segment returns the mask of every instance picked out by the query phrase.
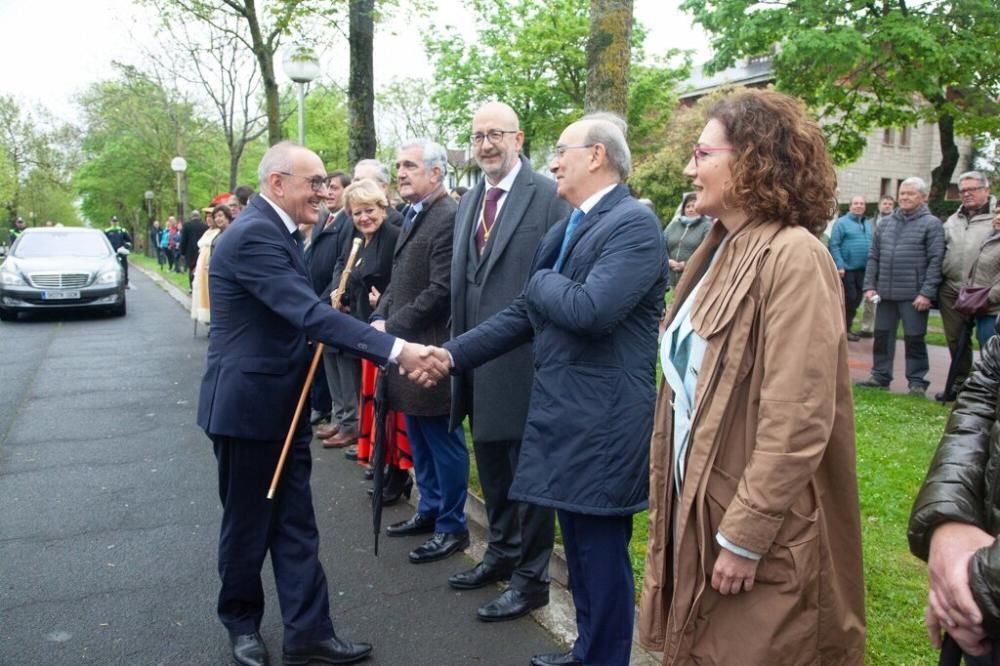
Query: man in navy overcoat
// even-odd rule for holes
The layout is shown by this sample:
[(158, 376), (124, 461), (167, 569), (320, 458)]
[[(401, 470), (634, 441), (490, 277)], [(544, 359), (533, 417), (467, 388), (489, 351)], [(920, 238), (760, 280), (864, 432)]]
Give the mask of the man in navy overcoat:
[(509, 495), (514, 500), (555, 508), (560, 522), (576, 611), (578, 638), (570, 652), (534, 656), (530, 663), (536, 666), (592, 664), (626, 666), (629, 661), (634, 611), (634, 588), (628, 550), (633, 515), (647, 508), (649, 445), (653, 422), (658, 322), (662, 313), (667, 271), (659, 223), (652, 212), (632, 198), (623, 182), (630, 172), (630, 154), (619, 119), (599, 113), (572, 124), (561, 134), (550, 169), (556, 178), (557, 194), (576, 208), (568, 219), (553, 227), (537, 247), (528, 284), (510, 306), (468, 332), (445, 344), (457, 372), (472, 369), (533, 339), (534, 378), (519, 461)]
[(259, 629), (265, 603), (260, 574), (265, 556), (270, 553), (284, 626), (284, 664), (347, 663), (363, 659), (371, 653), (372, 645), (338, 640), (331, 624), (325, 575), (318, 558), (318, 537), (309, 482), (311, 468), (309, 410), (306, 404), (274, 500), (267, 500), (267, 491), (305, 379), (310, 356), (307, 338), (342, 348), (381, 364), (394, 361), (411, 373), (428, 370), (421, 349), (336, 311), (318, 298), (307, 276), (297, 224), (316, 222), (318, 204), (327, 187), (325, 168), (315, 152), (285, 141), (270, 148), (259, 165), (260, 192), (216, 244), (209, 275), (212, 317), (206, 370), (201, 387), (197, 421), (212, 440), (218, 464), (219, 489), (223, 510), (219, 547), (219, 571), (222, 584), (218, 602), (218, 615), (229, 633), (236, 663), (260, 666), (270, 662)]

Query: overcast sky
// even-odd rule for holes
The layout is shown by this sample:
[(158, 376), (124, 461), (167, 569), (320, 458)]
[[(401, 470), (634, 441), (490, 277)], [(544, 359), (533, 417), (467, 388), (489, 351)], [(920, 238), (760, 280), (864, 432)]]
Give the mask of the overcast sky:
[[(78, 116), (72, 98), (93, 82), (112, 75), (111, 62), (115, 60), (139, 64), (138, 45), (152, 40), (152, 17), (148, 10), (138, 8), (129, 0), (0, 0), (0, 93), (13, 95), (30, 107), (41, 103), (61, 119), (74, 120)], [(424, 56), (420, 35), (413, 28), (411, 16), (401, 9), (393, 21), (377, 29), (375, 48), (376, 87), (395, 78), (430, 75), (431, 66)], [(705, 34), (675, 8), (681, 0), (635, 0), (635, 16), (649, 29), (645, 47), (649, 54), (664, 53), (669, 47), (699, 50), (697, 62), (707, 57)], [(436, 18), (442, 24), (450, 23), (471, 35), (474, 22), (459, 0), (438, 0)], [(322, 59), (327, 69), (340, 65), (343, 71), (334, 78), (346, 82), (346, 43), (340, 53), (326, 53)], [(279, 66), (279, 79), (285, 80)]]

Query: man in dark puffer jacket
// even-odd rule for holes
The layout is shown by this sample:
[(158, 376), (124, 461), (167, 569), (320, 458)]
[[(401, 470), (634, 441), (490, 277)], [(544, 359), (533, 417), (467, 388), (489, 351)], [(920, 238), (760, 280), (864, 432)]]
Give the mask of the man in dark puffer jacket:
[(899, 190), (899, 207), (891, 217), (883, 220), (877, 228), (870, 247), (863, 289), (866, 300), (880, 299), (876, 316), (871, 377), (857, 385), (867, 387), (888, 388), (892, 380), (896, 329), (901, 319), (904, 331), (905, 371), (910, 394), (923, 395), (929, 383), (926, 378), (929, 367), (925, 338), (927, 329), (928, 313), (941, 281), (941, 268), (944, 251), (944, 237), (942, 223), (930, 211), (925, 203), (928, 193), (927, 184), (920, 178), (912, 177), (903, 181)]
[(911, 553), (928, 562), (929, 584), (929, 602), (925, 620), (933, 643), (940, 648), (942, 628), (948, 632), (967, 656), (966, 664), (991, 664), (990, 652), (997, 653), (992, 641), (1000, 638), (1000, 544), (994, 535), (1000, 532), (1000, 504), (996, 500), (1000, 487), (1000, 425), (998, 421), (998, 397), (1000, 393), (1000, 337), (994, 336), (988, 343), (980, 361), (960, 393), (910, 516), (908, 536)]

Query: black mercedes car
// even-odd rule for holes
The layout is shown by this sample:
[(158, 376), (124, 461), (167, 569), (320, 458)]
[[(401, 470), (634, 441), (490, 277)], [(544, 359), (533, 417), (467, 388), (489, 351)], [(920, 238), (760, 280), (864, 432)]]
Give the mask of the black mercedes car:
[(57, 309), (91, 308), (105, 310), (116, 316), (124, 316), (126, 312), (126, 299), (123, 272), (118, 258), (104, 233), (96, 229), (61, 227), (26, 229), (11, 247), (6, 258), (0, 266), (0, 321), (14, 321), (19, 313)]

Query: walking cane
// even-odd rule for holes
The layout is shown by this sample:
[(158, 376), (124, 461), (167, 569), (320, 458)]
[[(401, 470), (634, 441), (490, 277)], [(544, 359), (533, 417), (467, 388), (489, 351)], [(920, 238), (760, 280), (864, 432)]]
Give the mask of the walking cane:
[[(273, 499), (279, 480), (307, 398), (324, 348), (323, 342), (318, 342), (303, 385), (296, 408), (277, 463), (267, 495), (267, 499)], [(346, 267), (342, 273), (340, 282), (337, 289), (331, 296), (331, 305), (336, 308), (340, 297), (346, 287), (346, 283), (353, 268), (362, 242), (362, 238), (356, 238), (353, 242)]]

